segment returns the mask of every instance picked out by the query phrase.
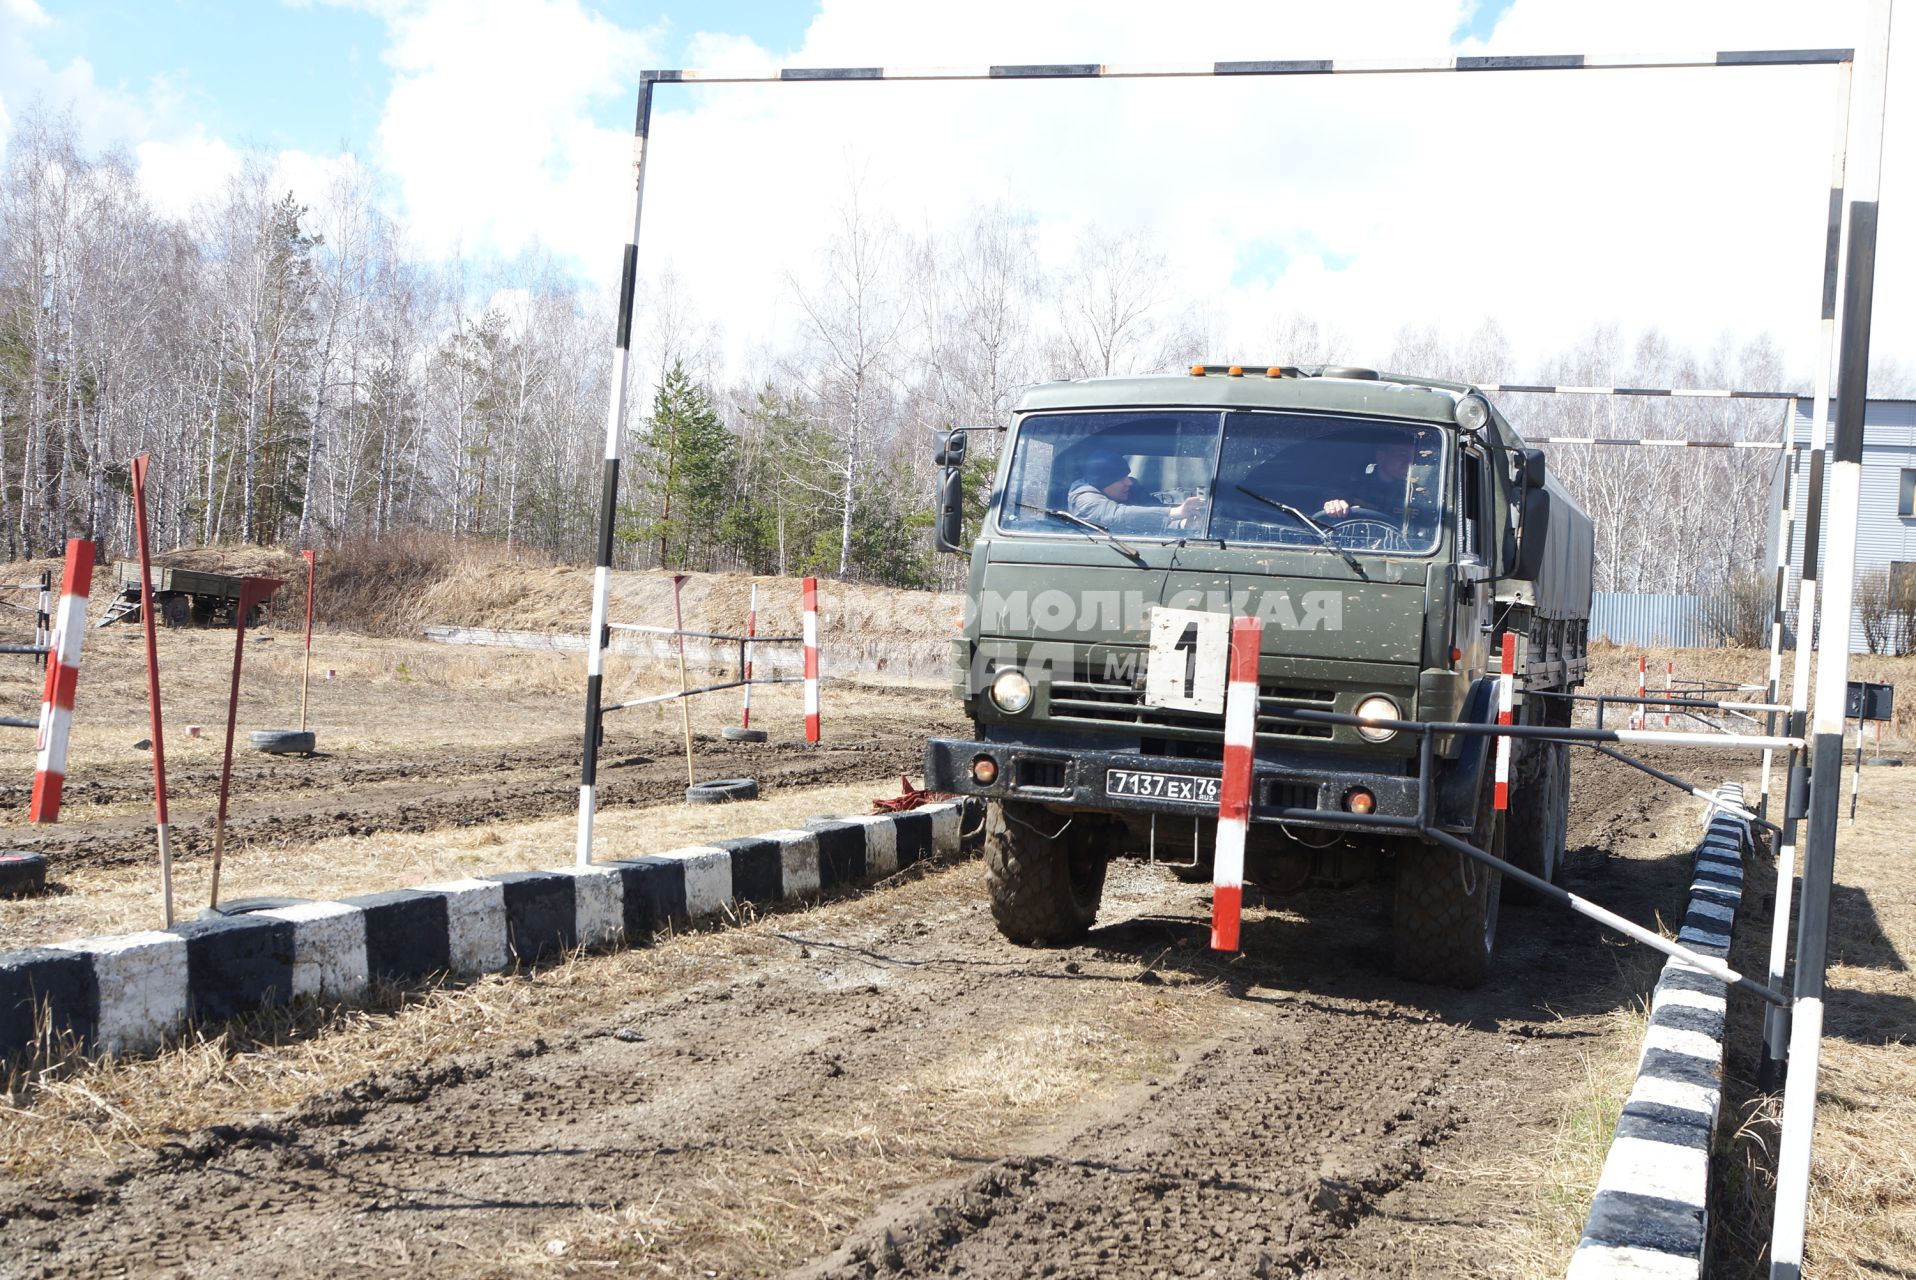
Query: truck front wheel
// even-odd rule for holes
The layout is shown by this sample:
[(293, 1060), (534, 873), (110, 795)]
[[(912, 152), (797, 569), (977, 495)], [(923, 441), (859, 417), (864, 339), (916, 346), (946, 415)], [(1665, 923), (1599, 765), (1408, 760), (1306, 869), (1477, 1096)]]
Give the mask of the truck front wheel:
[[(1475, 860), (1442, 846), (1409, 846), (1397, 853), (1393, 921), (1393, 967), (1401, 978), (1467, 989), (1481, 984), (1489, 972), (1503, 876)], [(1505, 814), (1492, 808), (1491, 772), (1487, 767), (1474, 828), (1466, 838), (1476, 847), (1502, 860)]]
[(1008, 801), (991, 801), (986, 814), (986, 876), (993, 918), (1001, 934), (1013, 943), (1042, 945), (1067, 941), (1083, 935), (1093, 924), (1102, 894), (1109, 849), (1101, 838), (1106, 824), (1086, 815), (1061, 816), (1034, 805)]

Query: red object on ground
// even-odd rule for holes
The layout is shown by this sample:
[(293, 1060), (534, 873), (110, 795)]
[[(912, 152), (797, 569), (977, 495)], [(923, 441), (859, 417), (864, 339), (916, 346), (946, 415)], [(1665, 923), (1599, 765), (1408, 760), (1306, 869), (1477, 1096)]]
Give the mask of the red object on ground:
[(1254, 616), (1233, 620), (1224, 715), (1224, 754), (1214, 859), (1212, 949), (1235, 952), (1239, 946), (1244, 853), (1248, 822), (1258, 696), (1258, 661), (1261, 644), (1262, 621)]
[(68, 743), (86, 624), (85, 614), (96, 549), (91, 541), (76, 539), (68, 541), (61, 597), (53, 618), (37, 745), (38, 755), (29, 808), (29, 822), (57, 822), (62, 797)]
[(915, 788), (907, 775), (901, 775), (901, 794), (897, 797), (876, 799), (873, 803), (873, 813), (892, 813), (910, 811), (928, 803), (933, 803), (953, 798), (951, 793)]
[(805, 577), (802, 583), (803, 631), (803, 660), (805, 735), (808, 742), (816, 743), (820, 741), (818, 625), (817, 610), (817, 578)]

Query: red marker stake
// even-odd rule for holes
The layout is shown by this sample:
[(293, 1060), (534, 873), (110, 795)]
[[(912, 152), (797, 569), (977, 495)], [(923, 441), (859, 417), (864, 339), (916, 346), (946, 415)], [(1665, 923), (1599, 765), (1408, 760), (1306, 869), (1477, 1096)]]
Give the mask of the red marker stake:
[(174, 922), (172, 863), (156, 630), (151, 584), (150, 550), (145, 503), (145, 481), (149, 466), (149, 455), (142, 454), (131, 462), (131, 470), (137, 551), (140, 569), (141, 605), (147, 672), (155, 795), (156, 828), (160, 866), (164, 925), (169, 928)]
[(76, 539), (68, 541), (61, 597), (52, 621), (37, 747), (38, 755), (29, 808), (29, 822), (57, 822), (62, 799), (68, 743), (86, 625), (86, 609), (95, 555), (93, 542)]
[(272, 595), (284, 580), (259, 577), (244, 577), (242, 581), (236, 616), (236, 639), (214, 841), (209, 906), (217, 907), (219, 899), (219, 882), (222, 863), (224, 830), (226, 824), (244, 640), (247, 621), (254, 608)]
[(817, 580), (813, 576), (802, 579), (802, 624), (805, 734), (807, 742), (815, 744), (820, 741), (819, 668), (817, 596)]
[(1214, 858), (1212, 949), (1236, 952), (1239, 943), (1244, 855), (1248, 820), (1258, 694), (1257, 681), (1262, 622), (1253, 616), (1233, 620), (1224, 719), (1224, 757)]
[[(1507, 631), (1502, 638), (1501, 673), (1498, 684), (1498, 725), (1505, 726), (1513, 725), (1516, 635)], [(1494, 808), (1499, 811), (1508, 810), (1510, 760), (1513, 740), (1508, 736), (1499, 735), (1497, 742), (1494, 779)]]

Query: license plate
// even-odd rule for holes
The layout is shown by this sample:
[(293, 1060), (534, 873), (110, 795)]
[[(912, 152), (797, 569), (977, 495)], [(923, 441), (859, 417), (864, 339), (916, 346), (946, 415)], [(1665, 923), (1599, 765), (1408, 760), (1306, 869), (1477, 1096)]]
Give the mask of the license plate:
[(1106, 795), (1186, 801), (1213, 804), (1218, 803), (1220, 780), (1216, 778), (1153, 772), (1145, 772), (1111, 769), (1106, 772)]

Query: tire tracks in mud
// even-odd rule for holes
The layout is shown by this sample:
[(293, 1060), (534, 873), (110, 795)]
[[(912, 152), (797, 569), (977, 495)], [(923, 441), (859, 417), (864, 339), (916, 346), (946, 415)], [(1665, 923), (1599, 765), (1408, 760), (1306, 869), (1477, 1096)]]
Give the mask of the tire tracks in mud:
[[(568, 738), (523, 747), (445, 753), (429, 759), (285, 759), (236, 765), (228, 827), (228, 842), (303, 843), (334, 837), (466, 827), (552, 816), (572, 811), (578, 803), (578, 745)], [(920, 733), (865, 729), (848, 738), (813, 746), (797, 740), (750, 746), (709, 738), (694, 742), (699, 765), (705, 777), (753, 776), (765, 787), (799, 787), (921, 773), (924, 741)], [(151, 815), (113, 816), (87, 812), (91, 806), (151, 802), (150, 779), (80, 784), (68, 788), (62, 826), (52, 829), (24, 824), (26, 788), (0, 788), (0, 844), (45, 854), (55, 869), (143, 864), (153, 859)], [(603, 808), (681, 802), (686, 784), (682, 746), (669, 738), (620, 744), (601, 761), (597, 803)], [(213, 797), (217, 795), (218, 772), (200, 769), (169, 776), (175, 856), (186, 859), (211, 853)]]
[[(1119, 879), (1107, 918), (1082, 945), (1048, 952), (1009, 946), (992, 930), (976, 862), (910, 871), (882, 893), (595, 965), (660, 965), (643, 983), (607, 986), (585, 1015), (513, 1032), (519, 1038), (357, 1081), (276, 1116), (238, 1116), (149, 1152), (22, 1181), (0, 1173), (0, 1277), (85, 1275), (344, 1276), (404, 1268), (413, 1274), (491, 1276), (529, 1269), (774, 1275), (797, 1265), (808, 1280), (917, 1276), (1402, 1274), (1396, 1221), (1451, 1235), (1417, 1242), (1427, 1275), (1477, 1271), (1486, 1243), (1481, 1194), (1431, 1176), (1436, 1154), (1459, 1144), (1534, 1141), (1555, 1119), (1538, 1100), (1580, 1072), (1586, 1014), (1601, 1019), (1631, 995), (1612, 981), (1614, 945), (1543, 907), (1511, 910), (1492, 983), (1463, 994), (1390, 978), (1387, 893), (1378, 887), (1314, 894), (1302, 916), (1257, 913), (1235, 960), (1206, 953), (1202, 891), (1140, 868)], [(931, 1113), (952, 1069), (991, 1070), (998, 1050), (1105, 1017), (1141, 991), (1168, 1012), (1167, 1057), (1158, 1057), (1036, 1120), (975, 1131)], [(1679, 856), (1624, 860), (1596, 840), (1628, 840), (1688, 817), (1692, 807), (1619, 786), (1621, 765), (1591, 769), (1572, 824), (1580, 887), (1642, 919), (1688, 882)], [(583, 1222), (625, 1224), (593, 1245), (577, 1236)]]

